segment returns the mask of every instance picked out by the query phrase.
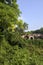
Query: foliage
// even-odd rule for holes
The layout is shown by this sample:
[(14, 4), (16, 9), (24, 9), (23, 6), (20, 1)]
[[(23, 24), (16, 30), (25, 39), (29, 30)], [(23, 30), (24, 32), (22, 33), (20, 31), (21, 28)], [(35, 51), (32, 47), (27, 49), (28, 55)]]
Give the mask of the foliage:
[[(26, 45), (24, 39), (22, 39), (20, 34), (18, 33), (20, 32), (15, 32), (11, 33), (12, 32), (8, 33), (9, 34), (5, 35), (6, 40), (8, 41), (10, 45), (14, 46), (15, 45), (19, 45), (19, 47), (24, 47)], [(7, 35), (8, 35), (8, 36), (7, 37)]]
[(33, 33), (38, 33), (43, 34), (43, 27), (37, 30), (31, 32)]
[[(7, 4), (3, 2), (4, 3), (0, 2), (0, 34), (4, 34), (2, 33), (7, 30), (9, 31), (10, 30), (14, 32), (14, 30), (15, 28), (17, 32), (18, 29), (19, 32), (23, 32), (28, 26), (25, 22), (24, 24), (22, 20), (18, 20), (18, 16), (19, 17), (21, 12), (20, 11), (17, 4), (16, 5), (16, 1), (14, 0), (13, 4), (11, 5), (13, 6), (7, 5)], [(16, 26), (17, 24), (17, 28)], [(8, 10), (8, 11), (7, 12), (7, 10)]]
[(21, 19), (16, 22), (17, 28), (16, 26), (15, 31), (17, 31), (21, 34), (25, 32), (24, 31), (28, 29), (28, 24), (24, 22), (23, 23), (23, 19), (22, 21)]
[(20, 14), (20, 11), (16, 2), (16, 0), (13, 0), (13, 2), (10, 6), (10, 4), (7, 4), (3, 1), (5, 0), (0, 0), (0, 65), (43, 65), (43, 40), (30, 40), (22, 39), (21, 36), (18, 31), (15, 32), (14, 30), (13, 32), (11, 31), (15, 28), (15, 24), (17, 24), (19, 29), (20, 29), (20, 33), (22, 28), (23, 31), (25, 28), (28, 29), (26, 28), (28, 27), (24, 27), (28, 25), (26, 24), (23, 26), (24, 23), (20, 21), (22, 21), (21, 19), (18, 23), (18, 18)]
[[(0, 65), (6, 65), (7, 64), (7, 65), (43, 65), (43, 47), (42, 48), (43, 40), (34, 40), (34, 41), (33, 40), (26, 40), (21, 38), (21, 41), (19, 37), (21, 36), (19, 34), (18, 32), (17, 32), (12, 35), (10, 32), (11, 35), (10, 35), (9, 40), (10, 40), (10, 42), (8, 42), (8, 40), (5, 38), (5, 36), (1, 36), (1, 41), (0, 41)], [(16, 35), (19, 35), (17, 38)], [(12, 37), (12, 36), (15, 36), (15, 37)], [(13, 44), (13, 41), (14, 41), (14, 44)], [(40, 42), (40, 45), (39, 45), (39, 42)], [(15, 35), (15, 34), (17, 34)], [(21, 44), (19, 45), (19, 44)], [(42, 44), (41, 43), (42, 43)], [(16, 44), (16, 45), (15, 45)], [(25, 44), (25, 45), (24, 44)]]
[[(7, 4), (3, 2), (3, 4), (0, 0), (0, 32), (2, 32), (6, 30), (7, 28), (7, 30), (12, 29), (13, 29), (12, 26), (15, 25), (15, 24), (17, 20), (20, 15), (20, 11), (17, 4), (15, 3), (17, 2), (13, 2), (13, 6), (7, 5)], [(14, 0), (14, 1), (15, 1), (16, 0)]]

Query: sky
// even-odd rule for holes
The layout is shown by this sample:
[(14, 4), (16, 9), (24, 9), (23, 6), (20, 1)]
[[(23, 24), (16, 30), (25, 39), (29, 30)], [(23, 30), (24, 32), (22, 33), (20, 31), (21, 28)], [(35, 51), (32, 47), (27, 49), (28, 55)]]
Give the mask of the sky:
[(21, 15), (21, 19), (28, 24), (30, 24), (28, 26), (28, 30), (36, 30), (41, 28), (42, 26), (43, 28), (43, 0), (16, 0), (19, 2), (17, 2), (19, 5), (19, 9), (21, 10), (22, 14)]

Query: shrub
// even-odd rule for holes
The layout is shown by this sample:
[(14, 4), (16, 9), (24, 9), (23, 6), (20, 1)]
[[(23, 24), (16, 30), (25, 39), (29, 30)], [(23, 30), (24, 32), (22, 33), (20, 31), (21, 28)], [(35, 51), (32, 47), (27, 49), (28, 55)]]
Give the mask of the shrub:
[[(1, 45), (0, 49), (1, 47), (0, 52), (0, 65), (25, 65), (30, 63), (28, 62), (29, 60), (29, 54), (28, 51), (29, 53), (28, 49), (24, 48), (21, 48), (20, 46), (20, 49), (18, 45), (14, 46), (11, 46), (5, 39), (1, 42)], [(28, 59), (28, 60), (27, 60), (27, 59)]]
[[(28, 40), (22, 39), (20, 34), (17, 32), (15, 33), (11, 34), (13, 33), (8, 33), (8, 34), (4, 36), (0, 36), (1, 39), (0, 40), (1, 40), (0, 45), (0, 65), (43, 65), (43, 56), (42, 58), (43, 54), (43, 51), (39, 51), (41, 50), (40, 49), (41, 46), (42, 47), (43, 44), (43, 40)], [(39, 46), (39, 42), (40, 43), (40, 47)], [(43, 50), (43, 48), (42, 48), (41, 49)]]
[(17, 45), (20, 47), (25, 47), (26, 43), (24, 39), (22, 39), (20, 34), (17, 32), (13, 32), (15, 33), (9, 33), (7, 37), (6, 35), (6, 38), (10, 45), (14, 46)]

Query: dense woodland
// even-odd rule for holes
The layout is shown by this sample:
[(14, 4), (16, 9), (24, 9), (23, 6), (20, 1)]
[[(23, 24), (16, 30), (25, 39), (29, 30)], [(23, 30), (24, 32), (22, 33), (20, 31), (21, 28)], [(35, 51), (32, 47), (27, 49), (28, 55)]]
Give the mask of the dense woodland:
[(18, 19), (20, 16), (21, 12), (17, 3), (17, 0), (11, 0), (13, 1), (9, 0), (10, 1), (6, 0), (0, 0), (0, 65), (43, 65), (43, 40), (32, 40), (22, 39), (21, 36), (24, 32), (24, 31), (28, 29), (28, 24), (24, 22), (23, 21), (23, 20)]

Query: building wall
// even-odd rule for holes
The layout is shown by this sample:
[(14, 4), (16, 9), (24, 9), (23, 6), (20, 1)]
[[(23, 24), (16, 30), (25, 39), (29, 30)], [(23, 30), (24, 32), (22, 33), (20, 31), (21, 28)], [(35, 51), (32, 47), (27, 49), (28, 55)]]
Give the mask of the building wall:
[(33, 39), (43, 39), (43, 35), (41, 34), (31, 34), (29, 35), (22, 35), (22, 38), (29, 39), (29, 40), (31, 39), (35, 40)]

